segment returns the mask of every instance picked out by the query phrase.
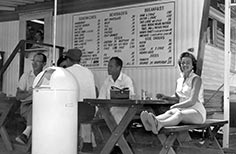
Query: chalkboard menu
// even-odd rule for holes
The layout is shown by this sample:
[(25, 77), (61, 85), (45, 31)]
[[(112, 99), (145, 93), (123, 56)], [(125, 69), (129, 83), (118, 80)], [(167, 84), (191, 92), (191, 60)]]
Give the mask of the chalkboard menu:
[(92, 11), (88, 12), (84, 12), (73, 16), (73, 47), (81, 49), (83, 53), (81, 60), (81, 64), (88, 67), (98, 68), (99, 67), (106, 67), (110, 58), (113, 56), (119, 56), (123, 61), (125, 66), (131, 67), (134, 66), (173, 66), (175, 58), (175, 25), (175, 2), (170, 2), (160, 3), (155, 2), (149, 3), (144, 3), (136, 5)]

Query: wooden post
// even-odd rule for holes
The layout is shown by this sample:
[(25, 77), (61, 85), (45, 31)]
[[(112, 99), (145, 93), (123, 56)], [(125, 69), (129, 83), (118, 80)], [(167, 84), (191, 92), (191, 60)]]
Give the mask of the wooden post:
[(209, 13), (210, 8), (210, 4), (211, 0), (204, 0), (204, 2), (202, 16), (200, 31), (199, 40), (198, 50), (197, 59), (197, 69), (196, 73), (200, 76), (201, 76), (203, 63), (204, 55), (206, 40), (206, 35), (208, 23)]
[[(230, 25), (231, 15), (231, 5), (230, 7), (231, 2), (230, 1), (232, 0), (225, 0), (225, 27), (224, 32), (225, 30), (224, 50), (225, 54), (224, 61), (224, 119), (229, 121), (230, 110), (229, 109), (230, 104), (229, 98), (230, 100), (229, 91), (230, 86), (229, 84), (230, 66), (230, 31), (231, 23)], [(226, 124), (223, 129), (223, 146), (224, 148), (228, 148), (229, 144), (229, 124)]]
[(52, 66), (54, 66), (56, 61), (56, 25), (57, 11), (57, 0), (54, 0), (54, 16), (53, 20), (54, 18), (53, 22), (54, 20), (53, 25), (53, 51), (52, 62)]

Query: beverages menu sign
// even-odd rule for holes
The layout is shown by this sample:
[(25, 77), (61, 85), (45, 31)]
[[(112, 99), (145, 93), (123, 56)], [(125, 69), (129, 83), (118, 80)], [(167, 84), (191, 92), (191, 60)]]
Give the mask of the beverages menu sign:
[(99, 67), (106, 67), (110, 58), (113, 56), (119, 56), (123, 61), (125, 66), (168, 66), (174, 66), (175, 54), (174, 48), (175, 42), (175, 3), (171, 2), (161, 3), (153, 2), (151, 3), (147, 3), (123, 7), (106, 9), (107, 10), (100, 10), (82, 13), (73, 16), (73, 47), (81, 49), (83, 53), (81, 60), (81, 64), (88, 67), (98, 68)]

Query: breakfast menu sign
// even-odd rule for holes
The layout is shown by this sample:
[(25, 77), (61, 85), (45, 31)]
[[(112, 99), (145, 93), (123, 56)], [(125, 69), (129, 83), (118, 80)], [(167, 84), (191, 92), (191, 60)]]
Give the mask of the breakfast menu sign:
[(175, 58), (175, 8), (175, 2), (169, 2), (161, 3), (154, 2), (150, 3), (144, 3), (136, 5), (113, 8), (80, 13), (73, 16), (73, 47), (81, 49), (83, 53), (81, 60), (81, 65), (94, 68), (106, 67), (110, 58), (113, 56), (117, 56), (122, 59), (125, 67), (150, 66), (173, 66)]

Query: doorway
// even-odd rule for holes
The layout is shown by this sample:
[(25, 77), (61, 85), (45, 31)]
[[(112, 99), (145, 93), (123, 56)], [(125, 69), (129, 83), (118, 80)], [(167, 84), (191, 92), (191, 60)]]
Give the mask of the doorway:
[(53, 15), (53, 10), (49, 9), (51, 10), (46, 10), (29, 13), (24, 13), (20, 14), (19, 39), (22, 40), (28, 40), (33, 41), (39, 43), (39, 44), (37, 44), (27, 43), (25, 47), (25, 49), (24, 58), (19, 58), (22, 60), (20, 66), (23, 71), (22, 73), (20, 70), (20, 76), (23, 72), (31, 70), (31, 61), (35, 52), (42, 52), (46, 55), (48, 60), (47, 65), (46, 67), (50, 66), (50, 60), (52, 56), (51, 51), (52, 49), (49, 48), (42, 45), (40, 45), (40, 43), (43, 43), (52, 44), (52, 34), (53, 18), (52, 13)]
[[(42, 18), (43, 19), (39, 19), (27, 20), (26, 23), (26, 40), (29, 40), (34, 41), (38, 43), (43, 43), (44, 41), (44, 19)], [(36, 44), (26, 44), (26, 49), (28, 49), (40, 47), (40, 45)]]

